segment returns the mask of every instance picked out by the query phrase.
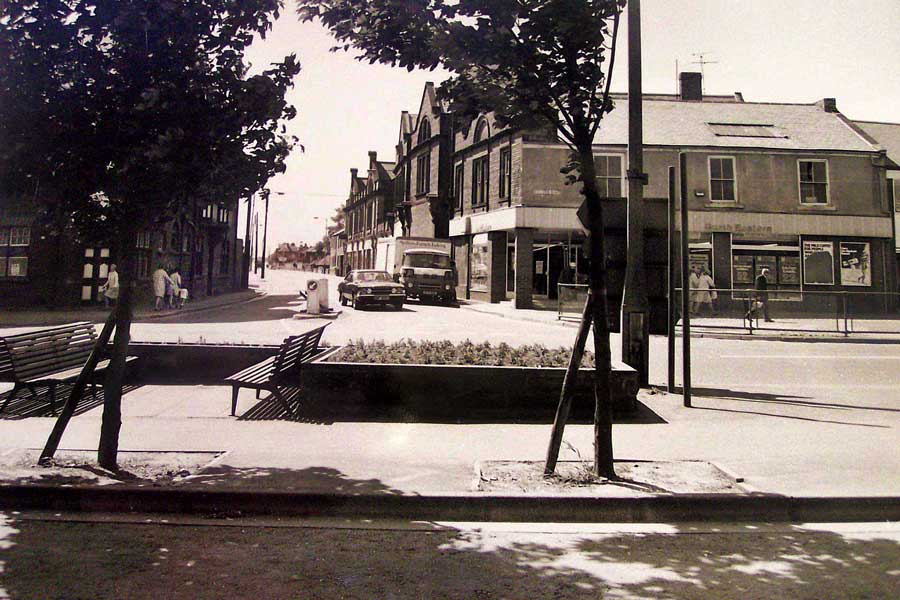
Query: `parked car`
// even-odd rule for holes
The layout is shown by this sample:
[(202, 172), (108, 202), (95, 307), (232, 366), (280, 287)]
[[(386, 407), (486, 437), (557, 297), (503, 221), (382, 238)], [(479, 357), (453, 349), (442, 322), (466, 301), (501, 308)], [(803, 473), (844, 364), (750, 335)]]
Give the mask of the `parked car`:
[(339, 283), (338, 288), (341, 303), (344, 307), (349, 303), (355, 308), (360, 308), (365, 305), (373, 305), (378, 304), (394, 306), (397, 310), (401, 309), (406, 298), (403, 286), (395, 282), (387, 271), (379, 270), (355, 270), (350, 272), (344, 280)]

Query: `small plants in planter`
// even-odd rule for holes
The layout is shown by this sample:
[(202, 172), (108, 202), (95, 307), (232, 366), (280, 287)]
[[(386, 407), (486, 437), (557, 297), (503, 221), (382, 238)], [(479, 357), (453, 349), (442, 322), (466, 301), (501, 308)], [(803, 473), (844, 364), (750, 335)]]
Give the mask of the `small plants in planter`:
[[(382, 364), (457, 365), (493, 366), (508, 366), (542, 368), (565, 368), (568, 364), (571, 350), (564, 348), (548, 348), (538, 344), (513, 347), (505, 343), (494, 345), (488, 342), (476, 343), (467, 340), (461, 343), (454, 343), (446, 340), (438, 341), (416, 341), (408, 339), (393, 343), (386, 343), (382, 341), (366, 341), (362, 339), (349, 343), (327, 358), (327, 362), (340, 362)], [(586, 351), (582, 361), (582, 368), (592, 368), (594, 364), (592, 353)]]

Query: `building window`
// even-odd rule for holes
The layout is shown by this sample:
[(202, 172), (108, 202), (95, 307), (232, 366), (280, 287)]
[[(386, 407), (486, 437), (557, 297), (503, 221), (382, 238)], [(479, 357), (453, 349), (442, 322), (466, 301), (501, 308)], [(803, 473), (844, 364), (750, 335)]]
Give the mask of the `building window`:
[(598, 195), (602, 198), (619, 198), (623, 197), (622, 190), (622, 157), (619, 155), (603, 155), (594, 157)]
[(485, 206), (488, 200), (489, 180), (489, 167), (488, 156), (487, 155), (474, 159), (472, 163), (473, 167), (472, 180), (472, 207)]
[(826, 160), (798, 160), (800, 196), (800, 203), (811, 205), (824, 205), (829, 203), (828, 176), (828, 166)]
[(417, 195), (427, 194), (430, 190), (430, 152), (425, 154), (417, 158), (417, 188), (416, 186)]
[(150, 253), (146, 252), (136, 252), (136, 277), (142, 279), (150, 277)]
[(710, 201), (725, 201), (732, 202), (736, 200), (736, 187), (734, 161), (734, 157), (709, 157), (709, 164), (710, 190)]
[(227, 240), (222, 242), (221, 251), (221, 259), (219, 273), (222, 275), (227, 275), (230, 271), (230, 244)]
[(23, 278), (28, 276), (29, 251), (31, 232), (30, 227), (0, 227), (0, 278)]
[(477, 143), (490, 136), (490, 132), (488, 123), (486, 119), (481, 119), (476, 127), (473, 143)]
[(511, 195), (511, 152), (510, 148), (503, 148), (500, 152), (500, 161), (499, 190), (498, 190), (500, 198), (509, 198)]
[(136, 248), (143, 249), (150, 249), (152, 246), (152, 232), (148, 230), (144, 230), (137, 233), (136, 244)]
[(420, 129), (418, 135), (418, 143), (422, 143), (428, 141), (431, 137), (431, 129), (429, 121), (424, 118), (420, 125)]
[(464, 187), (464, 163), (460, 163), (455, 170), (454, 189), (455, 197), (458, 210), (463, 211)]

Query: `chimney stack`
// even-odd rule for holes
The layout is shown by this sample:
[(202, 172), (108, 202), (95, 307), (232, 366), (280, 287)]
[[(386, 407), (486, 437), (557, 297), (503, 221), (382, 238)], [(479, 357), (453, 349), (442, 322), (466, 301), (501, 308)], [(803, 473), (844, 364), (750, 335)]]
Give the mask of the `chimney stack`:
[(835, 113), (839, 112), (836, 105), (836, 98), (824, 98), (817, 103), (825, 112), (831, 113)]
[(698, 72), (680, 72), (680, 99), (683, 101), (702, 101), (702, 74)]
[(350, 169), (351, 175), (354, 179), (357, 177), (358, 173), (358, 169), (356, 168), (352, 168)]

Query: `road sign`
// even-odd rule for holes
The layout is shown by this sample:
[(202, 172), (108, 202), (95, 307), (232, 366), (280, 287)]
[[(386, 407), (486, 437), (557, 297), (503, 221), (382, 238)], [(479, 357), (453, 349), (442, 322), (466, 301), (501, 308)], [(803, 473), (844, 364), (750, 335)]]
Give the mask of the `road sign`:
[(589, 212), (588, 208), (587, 199), (585, 199), (577, 210), (576, 215), (582, 226), (588, 233), (590, 233), (589, 222)]

